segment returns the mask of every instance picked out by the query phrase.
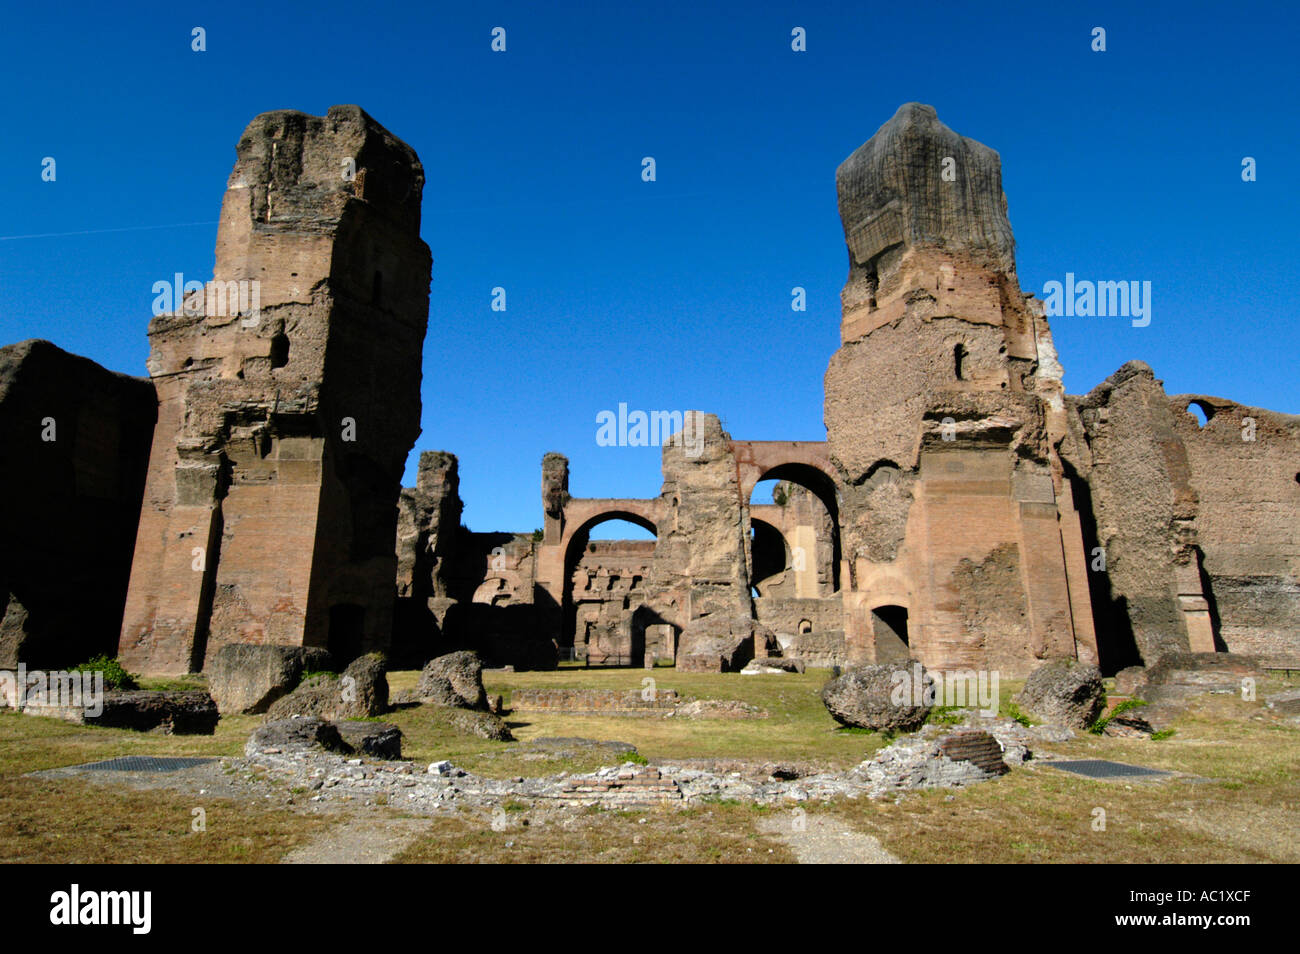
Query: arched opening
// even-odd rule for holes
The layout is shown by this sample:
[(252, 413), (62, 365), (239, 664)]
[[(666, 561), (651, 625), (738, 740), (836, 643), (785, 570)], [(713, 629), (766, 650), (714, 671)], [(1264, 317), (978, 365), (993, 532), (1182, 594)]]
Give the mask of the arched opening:
[(644, 604), (646, 584), (653, 562), (657, 527), (643, 516), (617, 510), (591, 517), (574, 531), (565, 550), (561, 642), (562, 655), (597, 666), (643, 666), (648, 645), (660, 637), (659, 620)]
[(905, 607), (890, 604), (876, 607), (871, 610), (871, 615), (877, 662), (898, 661), (905, 661), (910, 658), (911, 653), (908, 629), (908, 613)]
[[(782, 594), (803, 598), (828, 597), (840, 590), (841, 547), (838, 520), (838, 499), (834, 483), (829, 476), (817, 468), (806, 464), (787, 464), (770, 468), (761, 475), (750, 494), (751, 527), (756, 519), (777, 529), (785, 542), (786, 563)], [(761, 570), (754, 559), (763, 555), (754, 551), (754, 544), (763, 540), (756, 534), (751, 534), (750, 566), (753, 580), (757, 583), (772, 574), (760, 575)]]
[(640, 523), (620, 518), (613, 518), (600, 523), (592, 527), (588, 532), (588, 540), (652, 540), (656, 539), (655, 531)]
[(792, 564), (790, 548), (782, 532), (771, 523), (751, 516), (751, 537), (750, 542), (752, 558), (751, 583), (752, 595), (762, 596), (770, 583), (779, 585), (784, 579), (786, 569)]
[(1190, 414), (1195, 418), (1199, 427), (1204, 427), (1214, 415), (1215, 410), (1212, 406), (1205, 402), (1195, 400), (1188, 403), (1186, 410)]

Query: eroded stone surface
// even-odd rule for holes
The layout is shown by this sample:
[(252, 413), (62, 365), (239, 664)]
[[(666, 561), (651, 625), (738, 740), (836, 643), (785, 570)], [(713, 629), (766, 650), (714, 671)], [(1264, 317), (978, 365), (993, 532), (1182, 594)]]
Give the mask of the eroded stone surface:
[(120, 645), (125, 664), (139, 672), (174, 673), (201, 669), (227, 642), (325, 646), (342, 662), (388, 645), (392, 626), (396, 505), (405, 457), (419, 432), (421, 351), (427, 320), (430, 254), (418, 235), (423, 169), (413, 151), (355, 106), (338, 106), (322, 118), (288, 110), (261, 114), (240, 138), (218, 228), (214, 281), (178, 311), (151, 321), (149, 368), (158, 391), (159, 409)]
[(307, 647), (243, 644), (229, 644), (218, 651), (207, 671), (209, 689), (221, 713), (255, 714), (264, 712), (277, 700), (294, 690), (305, 671), (324, 671), (332, 668), (332, 661), (327, 651)]
[(1085, 728), (1093, 724), (1101, 714), (1105, 699), (1101, 671), (1096, 666), (1081, 664), (1074, 660), (1057, 660), (1041, 666), (1030, 675), (1015, 701), (1031, 714), (1045, 721), (1077, 729)]
[(156, 416), (155, 388), (147, 381), (111, 372), (87, 359), (63, 351), (47, 341), (32, 340), (0, 348), (0, 667), (69, 668), (100, 654), (114, 656), (144, 486), (147, 455)]

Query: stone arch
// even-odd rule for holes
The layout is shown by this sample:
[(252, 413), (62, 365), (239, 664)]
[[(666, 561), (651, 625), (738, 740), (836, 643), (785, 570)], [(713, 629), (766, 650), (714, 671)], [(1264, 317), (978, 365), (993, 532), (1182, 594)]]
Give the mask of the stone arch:
[(824, 466), (816, 458), (784, 461), (778, 457), (770, 461), (756, 461), (741, 477), (740, 488), (743, 499), (748, 504), (758, 483), (770, 479), (781, 480), (796, 484), (811, 492), (824, 506), (830, 518), (831, 530), (831, 555), (832, 593), (841, 591), (841, 568), (842, 556), (840, 522), (840, 502), (837, 480), (828, 469), (829, 461)]
[[(579, 564), (582, 552), (588, 544), (591, 530), (603, 523), (620, 520), (636, 525), (658, 536), (660, 519), (658, 500), (595, 501), (589, 500), (570, 500), (565, 508), (566, 526), (561, 545), (561, 641), (566, 644), (577, 636), (577, 603), (573, 588), (573, 576)], [(629, 649), (626, 658), (615, 661), (627, 665), (641, 665), (645, 644), (646, 612), (639, 602), (634, 607), (630, 602), (626, 608), (632, 612), (627, 618), (628, 634), (633, 644)]]
[(519, 572), (511, 570), (493, 570), (488, 574), (475, 590), (470, 602), (498, 606), (514, 603), (521, 592), (523, 582)]
[(567, 562), (574, 540), (580, 538), (584, 539), (596, 525), (614, 520), (623, 520), (641, 527), (658, 537), (658, 526), (661, 520), (659, 500), (577, 498), (569, 500), (564, 509), (565, 526), (561, 539), (560, 546)]

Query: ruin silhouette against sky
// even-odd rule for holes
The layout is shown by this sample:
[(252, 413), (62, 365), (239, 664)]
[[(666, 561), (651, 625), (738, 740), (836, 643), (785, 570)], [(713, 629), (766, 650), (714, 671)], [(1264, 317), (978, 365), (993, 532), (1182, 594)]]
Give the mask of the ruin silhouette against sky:
[[(1282, 4), (1242, 4), (1230, 16), (1194, 17), (1182, 5), (1137, 12), (1107, 3), (1081, 9), (841, 6), (812, 14), (773, 4), (676, 5), (584, 12), (505, 3), (487, 11), (313, 7), (310, 15), (231, 3), (198, 20), (160, 5), (125, 10), (78, 4), (12, 10), (0, 46), (9, 77), (0, 222), (0, 341), (44, 337), (113, 369), (143, 376), (153, 283), (179, 272), (201, 281), (211, 277), (215, 221), (239, 130), (252, 114), (283, 107), (322, 113), (333, 103), (357, 103), (417, 148), (427, 172), (422, 233), (434, 256), (419, 449), (446, 448), (458, 453), (467, 524), (478, 530), (537, 526), (537, 464), (548, 449), (570, 456), (576, 495), (654, 496), (660, 483), (659, 448), (599, 447), (596, 418), (601, 411), (699, 408), (719, 414), (733, 436), (823, 440), (821, 377), (838, 340), (839, 294), (848, 268), (835, 200), (834, 168), (905, 101), (932, 103), (951, 127), (1000, 150), (1022, 288), (1036, 292), (1070, 272), (1083, 279), (1151, 281), (1152, 323), (1140, 329), (1119, 318), (1056, 318), (1051, 325), (1071, 393), (1085, 393), (1130, 358), (1151, 363), (1171, 393), (1198, 391), (1291, 413), (1299, 412), (1295, 184), (1288, 172), (1300, 139), (1293, 57), (1296, 14)], [(492, 27), (507, 28), (507, 52), (489, 50)], [(1090, 50), (1092, 27), (1107, 29), (1107, 52)], [(207, 51), (190, 50), (191, 27), (206, 28)], [(807, 29), (807, 52), (791, 51), (792, 27)], [(40, 180), (42, 157), (57, 159), (57, 181)], [(1258, 181), (1242, 182), (1241, 160), (1257, 159)], [(791, 311), (793, 287), (807, 289), (807, 311)], [(657, 182), (641, 181), (644, 156), (655, 157)], [(506, 289), (506, 312), (491, 311), (492, 288)]]

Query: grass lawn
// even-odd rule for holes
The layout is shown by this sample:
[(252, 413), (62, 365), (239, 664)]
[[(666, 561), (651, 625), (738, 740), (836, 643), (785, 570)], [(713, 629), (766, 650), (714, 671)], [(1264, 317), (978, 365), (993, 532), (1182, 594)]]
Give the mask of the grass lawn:
[[(1114, 783), (1078, 778), (1038, 764), (966, 789), (911, 792), (892, 798), (803, 806), (810, 814), (827, 813), (846, 826), (870, 834), (905, 862), (1297, 862), (1300, 850), (1300, 727), (1233, 697), (1210, 696), (1200, 699), (1163, 741), (1113, 739), (1083, 734), (1068, 743), (1037, 746), (1071, 758), (1104, 758), (1188, 773), (1197, 779)], [(238, 755), (261, 716), (224, 717), (213, 736), (168, 736), (70, 725), (56, 720), (0, 711), (0, 861), (128, 862), (272, 862), (336, 823), (274, 801), (206, 799), (207, 833), (189, 830), (196, 797), (166, 790), (135, 790), (72, 779), (24, 779), (23, 773), (124, 755)], [(880, 736), (839, 729), (817, 697), (827, 672), (757, 676), (567, 668), (553, 673), (486, 673), (487, 690), (506, 697), (517, 687), (641, 689), (646, 678), (689, 699), (738, 699), (767, 710), (767, 719), (709, 719), (523, 714), (507, 716), (519, 743), (499, 743), (455, 734), (427, 707), (404, 709), (386, 716), (403, 728), (405, 754), (420, 763), (445, 758), (472, 772), (499, 777), (585, 771), (615, 761), (608, 752), (561, 758), (528, 747), (536, 737), (575, 736), (632, 743), (648, 759), (695, 758), (798, 762), (848, 768), (888, 742)], [(779, 809), (716, 803), (683, 810), (591, 811), (561, 816), (521, 804), (508, 807), (509, 826), (495, 831), (484, 813), (467, 810), (430, 820), (428, 829), (398, 856), (399, 861), (526, 861), (763, 862), (792, 860), (783, 842), (756, 833), (755, 822)], [(393, 690), (414, 687), (418, 672), (389, 673)], [(1018, 684), (1002, 685), (1003, 711)], [(1105, 810), (1105, 830), (1097, 830), (1098, 809)]]
[[(1193, 774), (1196, 779), (1116, 783), (1090, 780), (1039, 765), (959, 791), (912, 792), (894, 800), (843, 802), (808, 811), (832, 811), (860, 830), (873, 835), (902, 860), (917, 862), (1145, 863), (1300, 862), (1300, 729), (1233, 697), (1203, 696), (1177, 725), (1174, 737), (1160, 741), (1114, 739), (1085, 734), (1050, 749), (1072, 758), (1100, 758)], [(1105, 810), (1105, 830), (1094, 830), (1096, 808)]]
[[(245, 739), (260, 717), (223, 718), (216, 736), (174, 736), (77, 726), (54, 719), (0, 711), (0, 861), (38, 863), (270, 863), (333, 822), (247, 801), (196, 797), (164, 790), (138, 791), (76, 779), (37, 779), (21, 777), (24, 773), (126, 755), (241, 755)], [(194, 807), (204, 808), (206, 832), (191, 832)]]
[[(523, 688), (586, 688), (620, 690), (642, 689), (646, 678), (654, 678), (656, 689), (677, 691), (684, 701), (699, 699), (740, 700), (768, 711), (768, 719), (702, 719), (554, 714), (535, 712), (509, 714), (506, 718), (516, 738), (523, 741), (544, 737), (572, 736), (629, 742), (651, 761), (667, 758), (710, 758), (755, 760), (796, 760), (843, 768), (857, 763), (887, 742), (879, 736), (841, 728), (827, 712), (818, 695), (830, 672), (816, 669), (804, 674), (741, 676), (734, 674), (679, 673), (671, 669), (643, 670), (562, 669), (556, 672), (485, 672), (485, 687), (490, 695), (501, 694), (509, 708), (512, 689)], [(404, 710), (391, 716), (407, 734), (403, 749), (419, 759), (449, 758), (464, 769), (500, 777), (522, 774), (525, 766), (509, 757), (509, 744), (451, 739), (429, 729), (427, 717), (419, 710)], [(419, 673), (390, 673), (390, 686), (395, 689), (413, 687)], [(575, 770), (576, 765), (560, 765), (552, 771)], [(530, 762), (532, 774), (540, 774), (538, 763)]]

